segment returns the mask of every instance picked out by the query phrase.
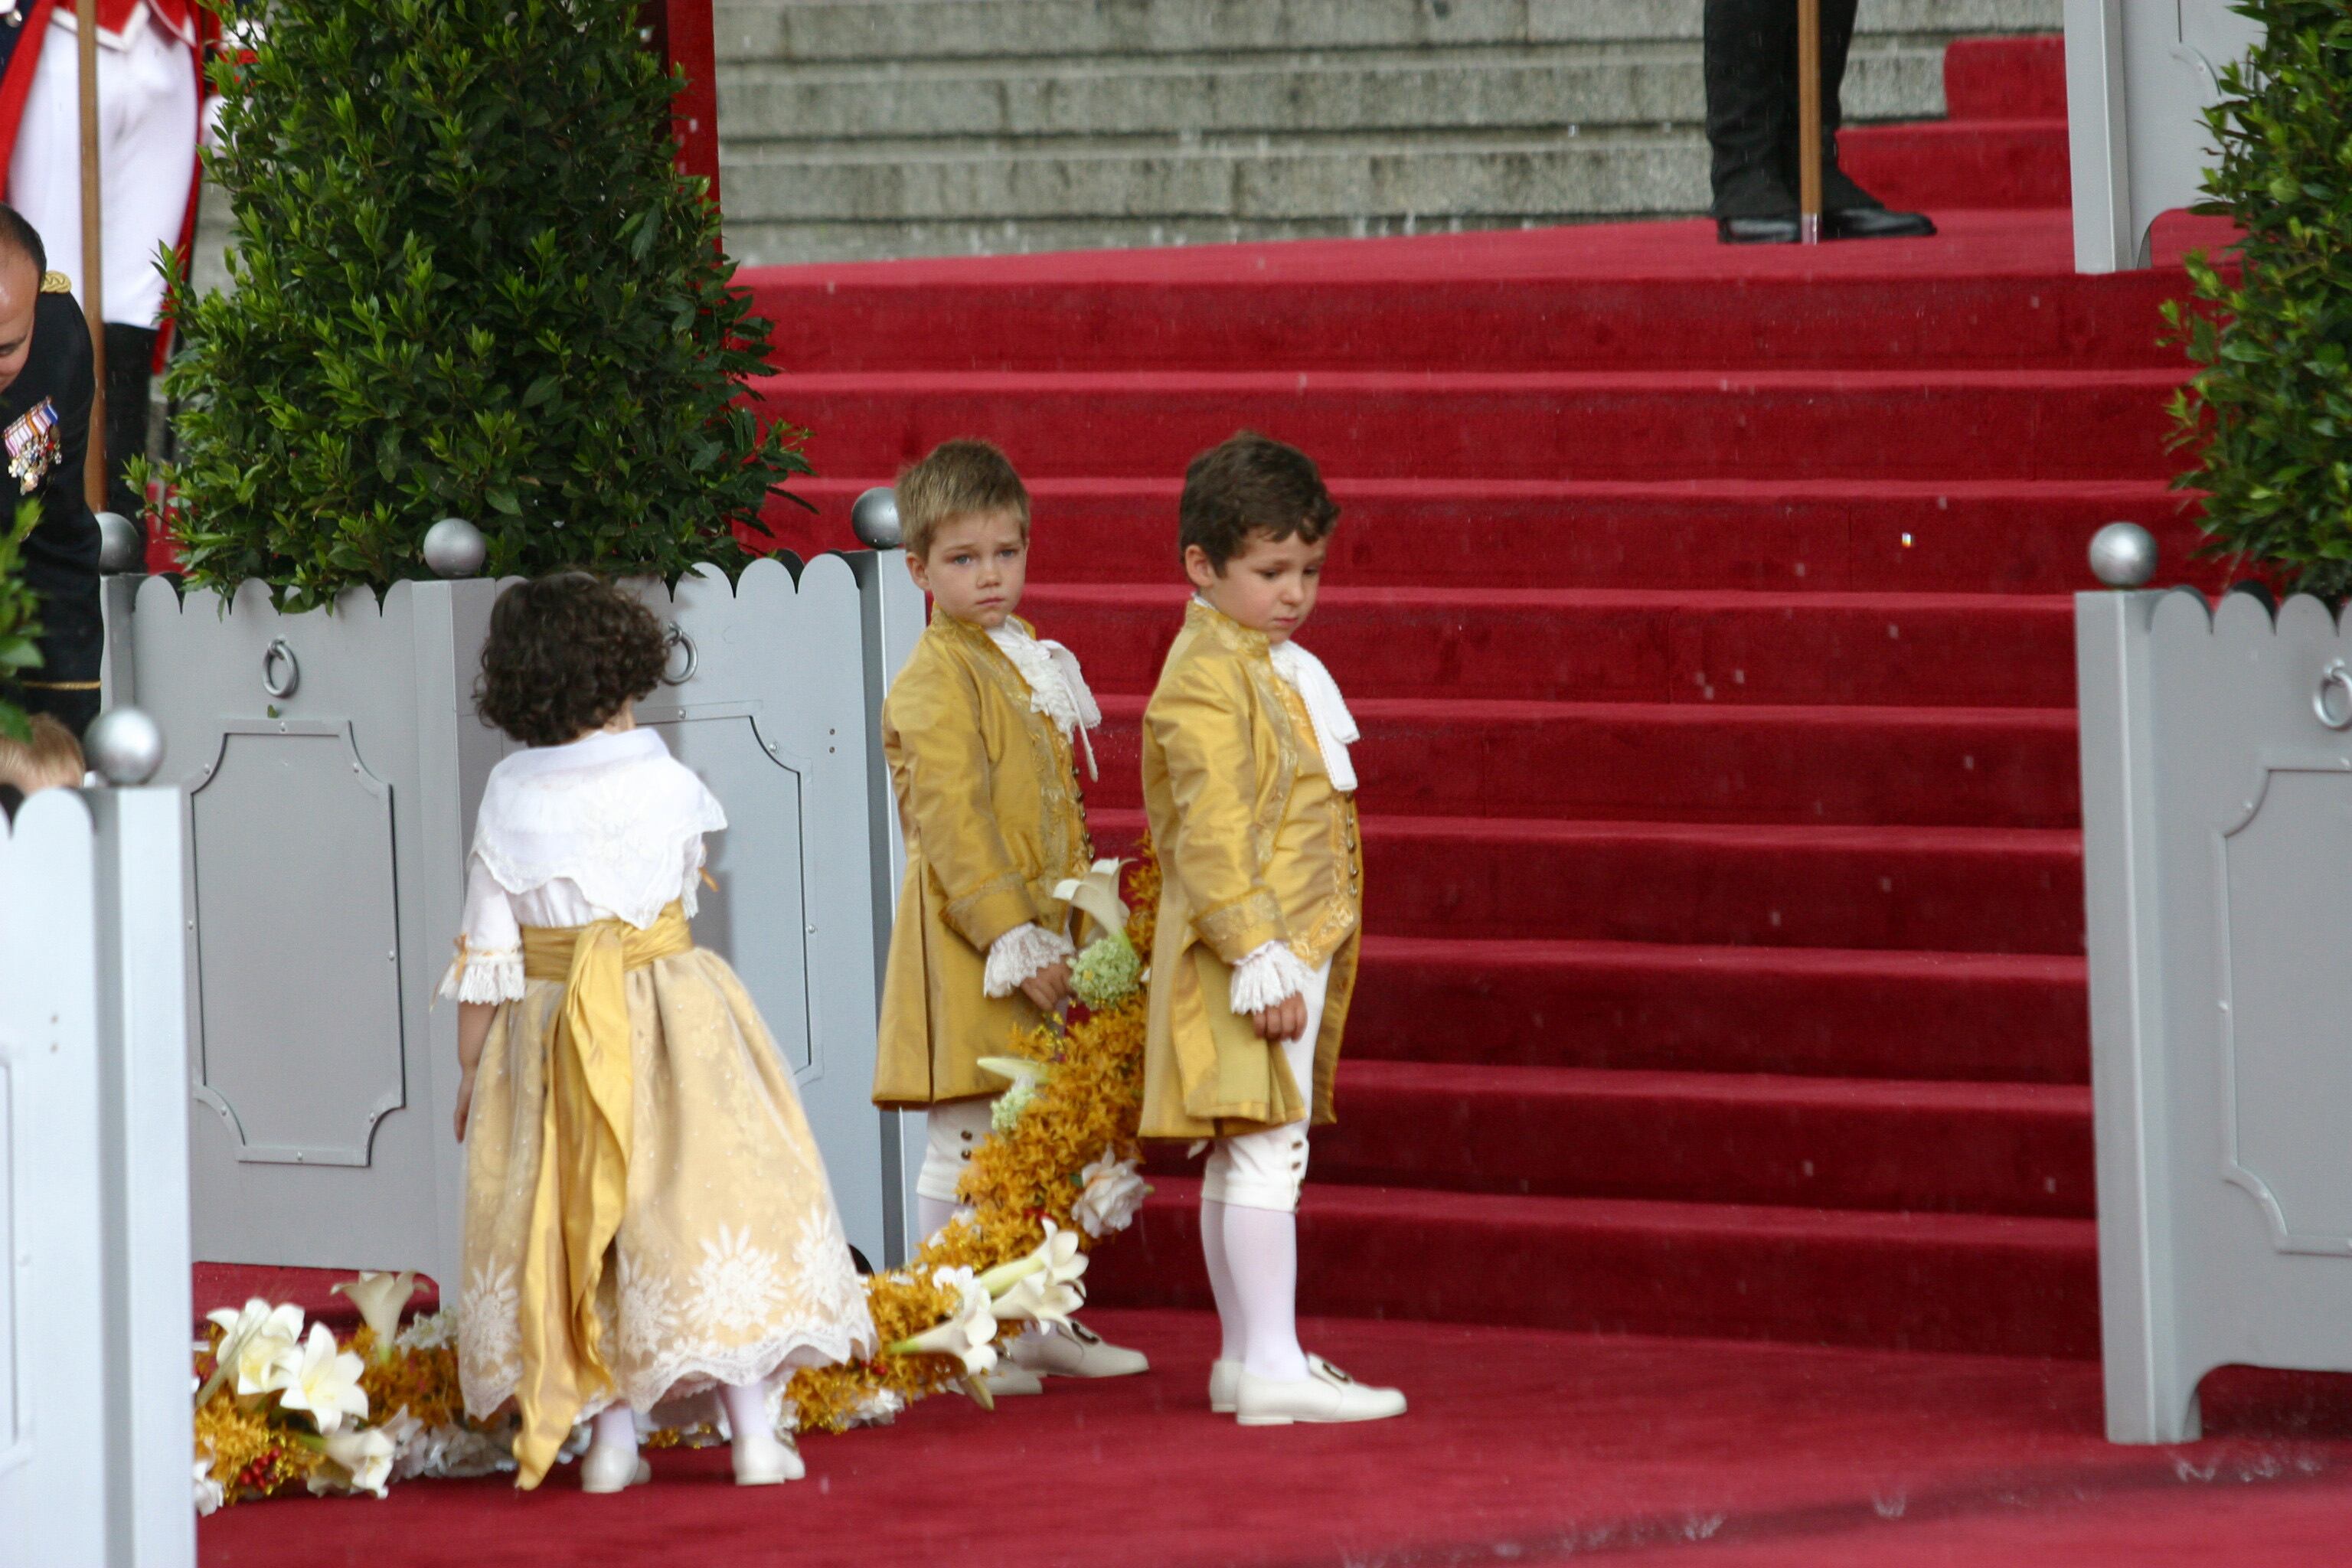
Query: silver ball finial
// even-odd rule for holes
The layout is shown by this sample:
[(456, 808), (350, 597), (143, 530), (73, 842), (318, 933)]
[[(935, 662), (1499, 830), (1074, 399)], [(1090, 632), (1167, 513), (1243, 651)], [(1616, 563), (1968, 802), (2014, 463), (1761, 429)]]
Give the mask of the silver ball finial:
[(2158, 546), (2150, 531), (2137, 523), (2119, 520), (2099, 529), (2090, 543), (2088, 554), (2093, 574), (2106, 586), (2125, 589), (2141, 587), (2155, 574), (2158, 559)]
[(472, 576), (480, 571), (487, 558), (487, 541), (478, 528), (465, 519), (448, 516), (433, 524), (423, 540), (423, 556), (427, 566), (443, 579)]
[(120, 787), (132, 787), (147, 783), (158, 772), (164, 755), (164, 736), (155, 720), (137, 707), (124, 706), (109, 709), (91, 722), (83, 738), (87, 760), (109, 783)]
[(862, 544), (876, 550), (897, 548), (903, 542), (903, 534), (894, 489), (887, 486), (870, 488), (859, 495), (852, 507), (852, 531)]
[(121, 574), (139, 571), (144, 563), (146, 541), (139, 525), (119, 512), (110, 510), (96, 513), (100, 537), (100, 570), (107, 574)]

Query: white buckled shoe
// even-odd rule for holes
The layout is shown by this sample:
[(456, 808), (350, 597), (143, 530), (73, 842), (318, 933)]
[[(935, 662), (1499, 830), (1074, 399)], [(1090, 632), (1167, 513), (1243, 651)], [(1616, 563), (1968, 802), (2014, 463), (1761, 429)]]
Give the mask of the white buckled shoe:
[(1041, 1394), (1044, 1391), (1043, 1383), (1036, 1373), (1006, 1357), (1001, 1356), (995, 1365), (982, 1375), (992, 1396), (1000, 1397)]
[(732, 1445), (732, 1468), (738, 1487), (763, 1486), (801, 1479), (805, 1475), (805, 1466), (791, 1439), (771, 1436), (762, 1442), (754, 1435), (748, 1440), (739, 1436)]
[(1235, 1411), (1239, 1382), (1244, 1366), (1243, 1360), (1220, 1358), (1213, 1363), (1208, 1386), (1210, 1408), (1215, 1414), (1232, 1414)]
[(1235, 1416), (1240, 1426), (1275, 1426), (1299, 1423), (1342, 1423), (1381, 1419), (1402, 1415), (1407, 1408), (1405, 1397), (1399, 1390), (1362, 1385), (1319, 1356), (1307, 1356), (1309, 1376), (1297, 1382), (1284, 1382), (1251, 1375), (1244, 1365), (1237, 1381)]
[(1055, 1325), (1045, 1333), (1025, 1333), (1014, 1340), (1010, 1353), (1014, 1363), (1039, 1376), (1055, 1376), (1097, 1379), (1134, 1375), (1150, 1370), (1148, 1358), (1138, 1351), (1111, 1344), (1081, 1324), (1072, 1322)]
[(592, 1494), (614, 1494), (631, 1486), (646, 1484), (652, 1479), (650, 1466), (633, 1447), (625, 1448), (615, 1446), (592, 1447), (581, 1461), (581, 1490)]

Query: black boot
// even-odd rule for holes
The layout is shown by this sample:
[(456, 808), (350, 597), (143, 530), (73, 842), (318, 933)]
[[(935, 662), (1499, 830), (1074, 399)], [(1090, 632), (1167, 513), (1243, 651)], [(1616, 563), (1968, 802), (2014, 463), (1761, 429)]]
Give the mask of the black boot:
[(108, 322), (105, 328), (107, 385), (107, 431), (108, 508), (137, 522), (143, 516), (144, 501), (129, 485), (125, 472), (131, 458), (145, 454), (148, 436), (152, 360), (158, 333), (156, 330)]

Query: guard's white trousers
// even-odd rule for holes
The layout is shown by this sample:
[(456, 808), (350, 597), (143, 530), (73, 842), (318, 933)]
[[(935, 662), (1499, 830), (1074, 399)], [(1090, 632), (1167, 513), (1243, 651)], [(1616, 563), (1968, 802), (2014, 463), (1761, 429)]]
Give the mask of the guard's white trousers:
[[(198, 132), (198, 91), (190, 47), (142, 15), (121, 48), (100, 43), (98, 64), (100, 110), (104, 316), (110, 322), (149, 329), (159, 321), (165, 289), (157, 251), (179, 242), (192, 191)], [(8, 170), (8, 201), (42, 236), (49, 268), (71, 279), (75, 298), (81, 299), (82, 256), (79, 71), (76, 35), (69, 22), (59, 20), (43, 43)]]
[(1303, 994), (1307, 1004), (1307, 1022), (1299, 1037), (1284, 1043), (1284, 1055), (1298, 1090), (1311, 1102), (1307, 1115), (1297, 1121), (1242, 1135), (1214, 1140), (1203, 1172), (1202, 1200), (1244, 1207), (1295, 1214), (1308, 1163), (1308, 1131), (1315, 1079), (1316, 1044), (1323, 1016), (1330, 967), (1328, 959), (1310, 976)]

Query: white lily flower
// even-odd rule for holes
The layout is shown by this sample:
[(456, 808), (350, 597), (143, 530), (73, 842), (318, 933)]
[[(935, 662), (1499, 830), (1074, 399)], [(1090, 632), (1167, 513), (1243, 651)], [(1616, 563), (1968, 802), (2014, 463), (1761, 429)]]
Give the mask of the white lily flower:
[(382, 1427), (333, 1432), (324, 1437), (325, 1462), (312, 1468), (306, 1482), (312, 1494), (370, 1492), (379, 1498), (385, 1497), (395, 1449), (394, 1441)]
[(1102, 1155), (1079, 1172), (1085, 1188), (1073, 1206), (1073, 1216), (1089, 1237), (1097, 1238), (1127, 1228), (1152, 1188), (1139, 1176), (1139, 1161), (1117, 1159), (1113, 1150), (1107, 1146)]
[(992, 1314), (1000, 1321), (1032, 1321), (1043, 1324), (1065, 1324), (1086, 1304), (1083, 1289), (1072, 1283), (1051, 1283), (1047, 1273), (1042, 1271), (1026, 1276), (992, 1301)]
[(994, 1367), (998, 1357), (993, 1342), (995, 1329), (989, 1290), (977, 1280), (970, 1268), (939, 1268), (933, 1276), (935, 1285), (958, 1291), (958, 1305), (950, 1316), (934, 1327), (889, 1347), (889, 1354), (946, 1354), (958, 1360), (964, 1375), (985, 1373)]
[(975, 1058), (976, 1065), (992, 1074), (1010, 1080), (1014, 1093), (1033, 1094), (1038, 1086), (1053, 1076), (1053, 1064), (1026, 1058), (1004, 1056)]
[(252, 1298), (240, 1309), (223, 1308), (208, 1313), (208, 1320), (225, 1331), (218, 1350), (217, 1371), (196, 1396), (199, 1406), (225, 1382), (229, 1382), (239, 1397), (266, 1394), (278, 1387), (278, 1369), (284, 1356), (297, 1345), (303, 1330), (303, 1312), (291, 1303), (274, 1307), (260, 1298)]
[(396, 1274), (373, 1271), (362, 1272), (356, 1279), (341, 1282), (332, 1287), (333, 1292), (344, 1294), (356, 1307), (373, 1333), (378, 1360), (390, 1358), (399, 1329), (401, 1313), (415, 1291), (415, 1270), (403, 1270)]
[(1051, 1220), (1043, 1221), (1045, 1236), (1038, 1247), (1024, 1258), (997, 1267), (980, 1277), (980, 1282), (992, 1297), (1000, 1296), (1024, 1279), (1042, 1274), (1045, 1289), (1072, 1284), (1086, 1272), (1089, 1260), (1080, 1250), (1076, 1233), (1062, 1230)]
[(345, 1415), (363, 1418), (368, 1413), (368, 1397), (359, 1384), (365, 1367), (358, 1355), (340, 1349), (330, 1331), (322, 1324), (313, 1323), (307, 1342), (300, 1348), (288, 1351), (280, 1360), (280, 1405), (284, 1409), (308, 1411), (322, 1436), (332, 1436), (341, 1428)]
[(225, 1500), (224, 1488), (212, 1475), (215, 1459), (208, 1443), (195, 1457), (193, 1466), (194, 1505), (199, 1517), (207, 1516), (220, 1508)]

